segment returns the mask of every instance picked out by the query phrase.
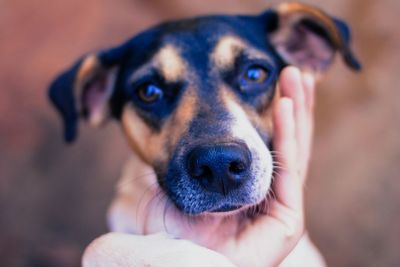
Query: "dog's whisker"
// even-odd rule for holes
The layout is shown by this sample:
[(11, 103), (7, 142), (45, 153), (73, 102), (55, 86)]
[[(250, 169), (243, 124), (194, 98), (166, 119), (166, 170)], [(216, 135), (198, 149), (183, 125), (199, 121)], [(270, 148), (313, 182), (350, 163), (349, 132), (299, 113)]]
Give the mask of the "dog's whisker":
[(270, 189), (272, 190), (269, 190), (269, 194), (270, 194), (272, 200), (276, 200), (277, 198), (275, 193), (274, 190)]
[(169, 232), (166, 221), (167, 219), (168, 208), (172, 205), (171, 204), (169, 201), (165, 201), (163, 213), (163, 226), (166, 233), (170, 233)]
[(264, 203), (262, 211), (263, 214), (267, 214), (269, 213), (270, 203), (272, 200), (273, 202), (273, 196), (272, 198), (273, 190), (271, 189), (269, 189), (266, 197), (266, 201)]
[(284, 164), (278, 160), (277, 159), (273, 159), (272, 165), (273, 164), (274, 165), (283, 166)]
[(185, 221), (184, 219), (187, 228), (189, 229), (193, 229), (193, 223), (194, 225), (193, 220), (194, 219), (190, 216), (186, 216)]
[(273, 169), (273, 171), (287, 171), (288, 169), (284, 167), (274, 166)]
[[(149, 193), (149, 191), (154, 189), (155, 186), (157, 189), (157, 182), (153, 182), (155, 183), (150, 184), (145, 190), (139, 199), (138, 204), (136, 207), (136, 213), (135, 220), (137, 225), (139, 220), (138, 216), (141, 214), (140, 211), (141, 210), (140, 207), (141, 207), (143, 203), (143, 199), (144, 199), (147, 193)], [(147, 202), (144, 208), (145, 211), (148, 210), (148, 206), (150, 205), (154, 198), (157, 194), (157, 190), (156, 192)]]
[(125, 180), (117, 185), (117, 189), (120, 189), (133, 182), (137, 181), (139, 179), (146, 178), (144, 177), (150, 176), (157, 175), (157, 172), (153, 171), (152, 172), (146, 173), (143, 174), (138, 176), (134, 176)]
[[(157, 186), (157, 182), (154, 182), (147, 186), (147, 187), (143, 192), (140, 198), (139, 197), (138, 207), (139, 209), (142, 204), (142, 202), (146, 195), (147, 194), (151, 191), (155, 189), (153, 188)], [(149, 202), (151, 202), (154, 196), (151, 198), (150, 198)]]
[(274, 154), (277, 155), (277, 154), (281, 155), (284, 154), (282, 152), (275, 150), (271, 150), (270, 152), (273, 156)]
[(272, 163), (273, 167), (285, 168), (285, 165), (278, 163), (273, 163), (273, 165)]
[(153, 200), (154, 201), (156, 201), (155, 206), (156, 209), (159, 205), (165, 205), (165, 203), (168, 199), (167, 200), (166, 196), (162, 190), (161, 189), (154, 195)]

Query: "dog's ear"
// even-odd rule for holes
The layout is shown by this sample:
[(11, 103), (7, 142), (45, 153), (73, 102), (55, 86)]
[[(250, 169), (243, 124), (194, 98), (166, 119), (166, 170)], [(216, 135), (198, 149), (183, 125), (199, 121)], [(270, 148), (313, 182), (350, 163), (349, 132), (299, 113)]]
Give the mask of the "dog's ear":
[(78, 120), (80, 116), (84, 117), (91, 124), (96, 126), (101, 124), (109, 117), (110, 113), (109, 101), (114, 91), (120, 63), (127, 51), (127, 45), (123, 45), (118, 47), (96, 53), (89, 54), (83, 57), (70, 68), (58, 76), (51, 85), (48, 93), (51, 101), (55, 106), (61, 115), (64, 125), (64, 138), (66, 142), (72, 142), (76, 138), (78, 131)]
[(308, 5), (297, 3), (285, 3), (279, 5), (275, 8), (265, 11), (261, 16), (265, 21), (267, 28), (267, 36), (271, 44), (283, 60), (288, 64), (296, 65), (301, 68), (319, 72), (326, 70), (331, 64), (336, 51), (339, 52), (347, 65), (354, 70), (360, 70), (361, 66), (351, 50), (350, 45), (351, 38), (349, 29), (343, 21), (332, 17), (317, 8)]

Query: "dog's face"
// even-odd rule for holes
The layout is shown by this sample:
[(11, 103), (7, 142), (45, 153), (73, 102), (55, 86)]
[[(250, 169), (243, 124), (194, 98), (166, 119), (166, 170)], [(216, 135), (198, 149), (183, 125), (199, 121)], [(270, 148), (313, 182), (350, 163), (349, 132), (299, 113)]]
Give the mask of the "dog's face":
[(315, 72), (321, 72), (329, 66), (336, 51), (340, 51), (348, 65), (356, 70), (360, 67), (349, 49), (349, 31), (343, 22), (332, 18), (312, 7), (296, 4), (284, 4), (275, 9), (271, 9), (258, 16), (211, 16), (166, 23), (145, 31), (118, 47), (85, 56), (68, 71), (62, 74), (50, 87), (50, 97), (64, 118), (66, 141), (72, 141), (76, 136), (79, 111), (91, 124), (98, 125), (111, 116), (120, 121), (130, 145), (143, 160), (154, 168), (161, 188), (180, 210), (188, 214), (229, 211), (256, 204), (264, 199), (270, 187), (273, 168), (270, 143), (273, 133), (271, 118), (271, 107), (276, 95), (276, 82), (283, 67), (290, 63)]

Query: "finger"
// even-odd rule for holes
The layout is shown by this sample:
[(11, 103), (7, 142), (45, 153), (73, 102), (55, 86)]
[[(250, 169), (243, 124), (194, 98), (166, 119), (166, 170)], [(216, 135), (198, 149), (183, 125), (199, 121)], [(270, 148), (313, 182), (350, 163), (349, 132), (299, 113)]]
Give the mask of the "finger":
[[(306, 143), (310, 143), (312, 138), (313, 126), (314, 119), (315, 87), (315, 81), (313, 75), (309, 73), (303, 73), (302, 78), (302, 84), (304, 92), (305, 98), (304, 105), (305, 109), (306, 123), (303, 127), (306, 133), (305, 135), (305, 139)], [(311, 149), (307, 149), (308, 152)]]
[(297, 130), (302, 133), (302, 145), (300, 145), (299, 150), (302, 150), (299, 152), (300, 168), (300, 172), (303, 183), (306, 178), (309, 160), (311, 151), (312, 139), (314, 127), (314, 116), (315, 94), (315, 81), (314, 76), (310, 73), (302, 73), (302, 85), (304, 93), (304, 114), (305, 118), (303, 119), (302, 124), (298, 124)]
[(315, 80), (314, 76), (310, 73), (309, 72), (305, 72), (302, 76), (302, 83), (304, 88), (305, 96), (305, 104), (309, 113), (309, 114), (313, 114), (313, 112), (315, 104)]
[(283, 70), (279, 80), (280, 87), (283, 97), (287, 97), (293, 99), (294, 108), (294, 112), (296, 120), (304, 114), (305, 110), (304, 111), (306, 98), (303, 80), (302, 74), (301, 74), (300, 70), (295, 67), (290, 66)]
[(296, 161), (297, 157), (297, 148), (295, 130), (295, 121), (293, 113), (293, 102), (290, 98), (283, 97), (278, 102), (277, 106), (275, 106), (273, 114), (273, 119), (275, 130), (274, 145), (277, 152), (277, 163), (279, 169), (274, 182), (274, 191), (277, 201), (291, 209), (296, 210), (300, 212), (302, 209), (302, 184), (298, 174)]
[(293, 99), (294, 105), (294, 111), (297, 142), (297, 166), (300, 176), (304, 184), (306, 177), (311, 147), (311, 142), (313, 130), (314, 91), (315, 87), (314, 76), (310, 73), (305, 73), (301, 74), (297, 68), (293, 67), (289, 67), (284, 70), (280, 78), (280, 87), (283, 95)]
[(279, 82), (281, 91), (283, 97), (288, 97), (294, 100), (294, 109), (296, 110), (304, 101), (304, 93), (302, 89), (303, 84), (302, 83), (302, 79), (300, 70), (298, 68), (291, 66), (284, 68), (280, 76)]
[(304, 102), (306, 120), (307, 124), (305, 125), (305, 129), (309, 131), (311, 133), (306, 135), (307, 139), (307, 140), (311, 140), (313, 128), (314, 113), (315, 99), (315, 81), (313, 75), (309, 73), (303, 73), (302, 78), (302, 85), (304, 92), (304, 97), (305, 95)]
[(276, 150), (276, 157), (277, 163), (282, 170), (288, 171), (292, 171), (296, 169), (295, 164), (295, 160), (297, 151), (296, 146), (296, 139), (294, 126), (293, 107), (293, 102), (290, 98), (282, 97), (275, 106), (273, 110), (274, 138), (273, 143)]
[[(297, 68), (293, 67), (286, 67), (283, 71), (280, 77), (279, 83), (283, 96), (291, 98), (293, 101), (297, 143), (299, 147), (298, 150), (298, 156), (299, 160), (304, 158), (304, 153), (307, 151), (306, 142), (308, 138), (306, 129), (307, 129), (309, 121), (307, 119), (307, 111), (305, 103), (306, 102), (305, 89), (303, 85), (303, 80), (300, 72)], [(302, 169), (302, 164), (299, 164), (298, 168)]]

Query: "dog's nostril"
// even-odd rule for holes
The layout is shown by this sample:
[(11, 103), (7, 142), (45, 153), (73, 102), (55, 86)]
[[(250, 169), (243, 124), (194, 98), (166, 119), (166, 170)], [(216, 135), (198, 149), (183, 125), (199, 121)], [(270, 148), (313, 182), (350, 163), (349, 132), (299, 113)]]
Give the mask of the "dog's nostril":
[(240, 174), (246, 171), (247, 167), (246, 167), (244, 162), (235, 161), (231, 163), (230, 162), (229, 168), (229, 172), (233, 174)]

